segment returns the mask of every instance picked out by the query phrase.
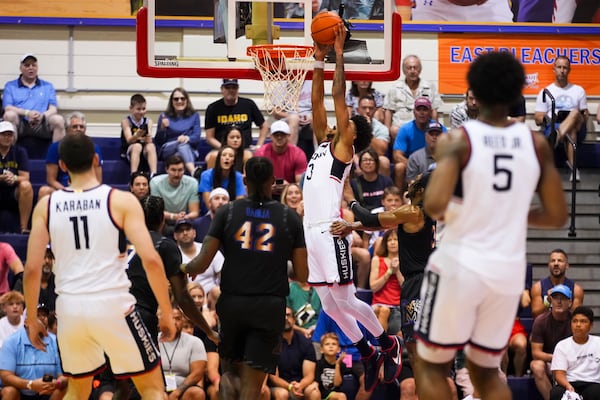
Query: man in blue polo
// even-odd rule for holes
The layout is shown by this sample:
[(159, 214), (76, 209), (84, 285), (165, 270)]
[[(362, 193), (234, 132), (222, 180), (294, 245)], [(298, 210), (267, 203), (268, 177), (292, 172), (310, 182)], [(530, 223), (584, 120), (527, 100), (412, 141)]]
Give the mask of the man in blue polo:
[(17, 127), (18, 137), (18, 144), (26, 148), (30, 158), (43, 158), (50, 144), (61, 139), (65, 135), (64, 120), (57, 112), (56, 91), (50, 82), (39, 79), (37, 57), (29, 53), (20, 58), (20, 76), (16, 79), (6, 83), (3, 94), (4, 119), (11, 122)]
[(399, 130), (393, 145), (393, 156), (395, 164), (395, 183), (401, 190), (405, 190), (405, 180), (408, 158), (411, 154), (425, 146), (425, 133), (431, 123), (439, 124), (442, 132), (446, 132), (448, 130), (432, 118), (433, 109), (430, 100), (426, 97), (420, 97), (415, 100), (413, 109), (414, 119), (401, 126)]

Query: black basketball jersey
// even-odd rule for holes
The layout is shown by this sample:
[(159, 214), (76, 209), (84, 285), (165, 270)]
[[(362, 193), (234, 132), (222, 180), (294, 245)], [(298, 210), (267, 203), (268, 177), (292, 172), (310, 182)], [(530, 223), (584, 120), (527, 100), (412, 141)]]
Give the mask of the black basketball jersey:
[(259, 203), (244, 197), (218, 209), (207, 235), (220, 240), (225, 260), (221, 273), (221, 290), (223, 294), (238, 295), (263, 295), (286, 296), (289, 292), (287, 273), (287, 261), (292, 258), (292, 251), (296, 248), (305, 248), (304, 234), (300, 217), (295, 211), (273, 200)]
[(423, 273), (428, 261), (430, 255), (433, 251), (435, 247), (435, 232), (436, 222), (426, 215), (424, 215), (424, 225), (422, 229), (414, 233), (409, 233), (403, 230), (403, 225), (399, 225), (397, 230), (399, 245), (399, 252), (400, 268), (401, 272), (406, 279), (418, 273)]
[[(140, 258), (137, 254), (134, 254), (129, 263), (127, 274), (132, 284), (130, 288), (130, 292), (136, 299), (138, 306), (142, 307), (152, 313), (156, 313), (158, 308), (158, 303), (151, 288)], [(175, 242), (154, 231), (150, 231), (151, 238), (163, 262), (167, 279), (168, 278), (180, 273), (180, 266), (182, 262), (181, 254)]]

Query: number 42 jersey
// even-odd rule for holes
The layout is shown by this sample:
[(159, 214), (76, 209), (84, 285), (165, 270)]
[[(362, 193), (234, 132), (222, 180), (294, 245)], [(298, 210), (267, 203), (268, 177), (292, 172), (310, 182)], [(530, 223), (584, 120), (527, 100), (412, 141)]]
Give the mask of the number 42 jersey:
[(54, 268), (56, 289), (57, 294), (89, 294), (118, 289), (128, 291), (130, 283), (126, 273), (127, 262), (125, 253), (126, 243), (124, 232), (114, 223), (110, 209), (110, 196), (114, 189), (106, 185), (101, 185), (84, 191), (67, 189), (57, 190), (50, 195), (48, 213), (48, 228), (51, 240), (51, 246), (56, 258), (56, 263)]

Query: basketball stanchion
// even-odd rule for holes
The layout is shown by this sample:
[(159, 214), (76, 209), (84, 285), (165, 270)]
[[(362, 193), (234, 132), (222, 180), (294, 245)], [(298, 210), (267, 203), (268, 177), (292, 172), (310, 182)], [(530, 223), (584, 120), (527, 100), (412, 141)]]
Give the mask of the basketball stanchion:
[(308, 71), (312, 67), (314, 50), (313, 46), (296, 45), (265, 44), (247, 47), (247, 55), (253, 59), (256, 69), (260, 72), (265, 89), (264, 96), (264, 107), (269, 113), (278, 112), (288, 112), (297, 110), (299, 96)]

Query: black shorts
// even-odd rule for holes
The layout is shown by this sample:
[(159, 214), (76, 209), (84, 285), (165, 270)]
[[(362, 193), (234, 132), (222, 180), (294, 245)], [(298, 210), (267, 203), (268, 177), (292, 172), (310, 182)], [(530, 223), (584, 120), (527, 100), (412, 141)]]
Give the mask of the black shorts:
[(285, 322), (285, 315), (286, 301), (285, 297), (273, 296), (240, 296), (223, 294), (219, 297), (216, 307), (221, 327), (221, 340), (219, 346), (219, 353), (221, 358), (234, 362), (243, 362), (256, 369), (269, 373), (274, 374), (278, 363), (280, 350), (279, 343)]
[(420, 310), (421, 305), (420, 294), (420, 290), (424, 275), (423, 273), (418, 273), (405, 280), (402, 286), (401, 297), (402, 325), (402, 331), (405, 342), (414, 342), (414, 325), (417, 319), (417, 314)]

